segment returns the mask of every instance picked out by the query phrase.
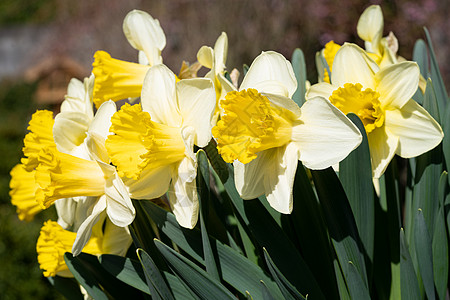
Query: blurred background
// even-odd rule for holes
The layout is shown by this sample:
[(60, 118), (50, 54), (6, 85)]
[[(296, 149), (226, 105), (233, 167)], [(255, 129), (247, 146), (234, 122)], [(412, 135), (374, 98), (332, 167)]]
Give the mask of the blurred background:
[(130, 61), (137, 61), (137, 52), (128, 43), (122, 32), (123, 17), (132, 9), (144, 10), (160, 21), (167, 38), (167, 45), (162, 53), (164, 62), (177, 74), (183, 60), (194, 63), (198, 49), (203, 45), (214, 46), (215, 41), (223, 30), (228, 34), (229, 44), (227, 66), (230, 71), (234, 68), (242, 71), (243, 64), (250, 64), (261, 51), (274, 50), (280, 52), (289, 60), (294, 49), (300, 47), (305, 53), (309, 80), (313, 83), (317, 82), (313, 55), (331, 40), (341, 44), (346, 41), (353, 42), (363, 46), (356, 33), (356, 25), (361, 12), (371, 4), (381, 4), (385, 20), (384, 37), (392, 30), (399, 40), (399, 55), (411, 60), (413, 47), (416, 40), (424, 37), (423, 25), (429, 29), (446, 86), (450, 88), (450, 18), (449, 1), (435, 0), (413, 1), (400, 0), (382, 1), (343, 0), (336, 1), (324, 0), (307, 1), (303, 0), (230, 0), (224, 1), (202, 0), (175, 0), (171, 1), (155, 0), (84, 0), (76, 1), (54, 0), (0, 0), (0, 9), (0, 299), (62, 299), (43, 276), (37, 264), (35, 246), (42, 222), (50, 218), (56, 219), (52, 208), (40, 214), (30, 223), (19, 221), (9, 198), (9, 171), (22, 157), (21, 151), (28, 121), (36, 109), (50, 109), (56, 111), (64, 97), (69, 80), (73, 77), (80, 79), (89, 76), (95, 50), (106, 50), (112, 57)]

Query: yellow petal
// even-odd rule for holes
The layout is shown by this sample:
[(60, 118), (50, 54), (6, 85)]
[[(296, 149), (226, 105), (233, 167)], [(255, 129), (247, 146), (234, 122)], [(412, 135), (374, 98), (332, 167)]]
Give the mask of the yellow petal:
[(38, 187), (35, 181), (35, 172), (34, 170), (30, 172), (26, 171), (22, 164), (18, 164), (12, 169), (10, 173), (11, 177), (10, 186), (10, 190), (9, 194), (11, 198), (11, 203), (17, 207), (16, 209), (19, 219), (22, 220), (31, 221), (37, 213), (43, 210), (37, 201), (36, 202), (35, 193)]
[(30, 131), (24, 138), (24, 145), (23, 152), (26, 157), (22, 159), (22, 162), (27, 171), (31, 171), (37, 167), (38, 161), (39, 152), (44, 148), (49, 147), (56, 147), (53, 137), (53, 126), (54, 122), (53, 118), (53, 114), (51, 111), (43, 110), (39, 110), (34, 113), (27, 129)]
[(132, 97), (138, 97), (140, 96), (143, 83), (145, 76), (150, 67), (145, 65), (123, 61), (111, 58), (109, 54), (103, 51), (97, 51), (94, 56), (93, 70), (92, 71), (95, 76), (95, 81), (93, 91), (93, 100), (97, 108), (104, 102), (108, 100), (118, 101)]

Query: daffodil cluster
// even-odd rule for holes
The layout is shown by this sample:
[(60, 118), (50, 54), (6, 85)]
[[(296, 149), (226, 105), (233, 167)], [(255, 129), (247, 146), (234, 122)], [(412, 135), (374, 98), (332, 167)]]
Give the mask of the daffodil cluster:
[[(199, 206), (197, 183), (197, 150), (213, 144), (224, 161), (233, 165), (236, 189), (242, 199), (252, 199), (265, 195), (270, 205), (280, 213), (291, 214), (293, 207), (293, 187), (298, 161), (309, 169), (318, 170), (337, 165), (361, 144), (362, 136), (358, 128), (346, 115), (354, 112), (361, 120), (368, 137), (374, 179), (382, 175), (395, 154), (408, 158), (417, 156), (437, 146), (444, 136), (439, 124), (412, 97), (418, 88), (420, 77), (418, 64), (396, 58), (397, 42), (394, 35), (382, 39), (383, 23), (380, 7), (372, 6), (363, 13), (357, 27), (359, 36), (365, 41), (366, 49), (347, 43), (342, 46), (330, 42), (316, 57), (321, 81), (308, 89), (305, 103), (300, 107), (291, 99), (299, 86), (291, 63), (279, 53), (271, 51), (263, 52), (256, 57), (239, 84), (238, 73), (234, 70), (229, 77), (226, 66), (228, 47), (227, 35), (222, 32), (213, 48), (204, 45), (197, 53), (198, 64), (184, 64), (177, 75), (163, 63), (162, 52), (167, 42), (159, 22), (145, 12), (134, 10), (124, 18), (123, 31), (131, 46), (138, 51), (139, 63), (116, 60), (105, 51), (96, 51), (91, 76), (83, 81), (72, 79), (59, 113), (54, 117), (51, 111), (38, 111), (32, 116), (24, 142), (22, 163), (11, 170), (11, 198), (21, 220), (31, 220), (36, 213), (55, 204), (59, 221), (47, 221), (42, 228), (37, 244), (38, 259), (45, 276), (68, 275), (63, 256), (66, 251), (76, 256), (82, 251), (96, 255), (108, 253), (124, 256), (132, 241), (128, 229), (136, 214), (132, 199), (156, 199), (166, 203), (182, 227), (193, 229), (198, 222)], [(197, 77), (197, 70), (202, 66), (211, 70), (203, 77)]]

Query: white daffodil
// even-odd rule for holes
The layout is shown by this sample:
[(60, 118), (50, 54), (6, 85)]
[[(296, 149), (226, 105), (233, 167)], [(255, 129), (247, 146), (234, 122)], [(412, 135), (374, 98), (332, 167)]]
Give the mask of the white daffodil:
[(363, 123), (368, 137), (374, 178), (379, 178), (384, 172), (389, 163), (395, 154), (405, 158), (415, 157), (434, 148), (441, 142), (443, 135), (441, 127), (421, 106), (411, 99), (417, 89), (419, 80), (419, 68), (415, 62), (403, 62), (381, 68), (370, 58), (364, 50), (353, 44), (344, 44), (337, 54), (334, 60), (331, 84), (322, 82), (312, 86), (306, 96), (308, 100), (320, 96), (327, 99), (344, 113), (356, 113)]
[(95, 76), (95, 82), (93, 90), (94, 103), (98, 108), (104, 101), (111, 100), (116, 101), (140, 96), (142, 85), (145, 75), (151, 66), (163, 63), (161, 53), (166, 44), (166, 38), (158, 20), (151, 17), (148, 13), (138, 10), (133, 10), (127, 14), (124, 20), (123, 29), (125, 35), (132, 47), (139, 50), (139, 63), (128, 62), (112, 58), (106, 51), (97, 51), (94, 56), (93, 71), (92, 71)]
[(229, 92), (221, 103), (224, 115), (212, 132), (218, 143), (218, 150), (226, 162), (234, 162), (236, 187), (242, 199), (252, 199), (265, 194), (272, 207), (282, 213), (290, 213), (292, 209), (293, 194), (292, 189), (298, 160), (302, 161), (306, 167), (313, 169), (323, 169), (339, 162), (361, 143), (362, 138), (356, 126), (343, 114), (325, 99), (318, 97), (307, 102), (300, 108), (290, 99), (298, 86), (291, 64), (280, 54), (273, 52), (263, 52), (252, 63), (238, 91)]
[(111, 130), (115, 135), (109, 135), (106, 145), (113, 164), (117, 166), (118, 171), (128, 188), (132, 198), (141, 199), (150, 199), (159, 197), (168, 191), (170, 205), (180, 225), (184, 227), (191, 228), (195, 226), (198, 216), (198, 203), (196, 185), (196, 158), (193, 152), (194, 144), (200, 147), (206, 146), (211, 138), (211, 121), (216, 103), (213, 82), (206, 78), (187, 79), (176, 82), (176, 76), (163, 64), (151, 67), (145, 78), (141, 98), (141, 103), (133, 106), (126, 104), (113, 116)]
[(89, 214), (77, 229), (77, 237), (73, 245), (72, 251), (74, 255), (78, 255), (89, 239), (94, 225), (99, 219), (101, 213), (105, 210), (110, 220), (119, 227), (126, 227), (133, 221), (135, 212), (127, 191), (122, 181), (117, 174), (115, 169), (110, 163), (104, 144), (109, 131), (111, 117), (116, 111), (115, 102), (109, 101), (101, 105), (90, 126), (85, 141), (79, 149), (76, 156), (61, 152), (49, 147), (41, 150), (39, 154), (39, 163), (36, 169), (36, 181), (40, 187), (36, 193), (37, 200), (45, 209), (59, 199), (86, 196)]

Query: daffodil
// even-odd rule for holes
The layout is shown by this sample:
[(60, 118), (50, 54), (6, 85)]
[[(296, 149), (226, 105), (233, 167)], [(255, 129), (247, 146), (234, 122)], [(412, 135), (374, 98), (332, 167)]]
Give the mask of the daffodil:
[(405, 158), (415, 157), (434, 148), (441, 142), (443, 135), (441, 127), (421, 106), (411, 99), (417, 89), (419, 80), (419, 68), (415, 62), (402, 62), (381, 68), (368, 56), (364, 50), (353, 44), (345, 44), (338, 52), (334, 60), (331, 84), (322, 82), (312, 86), (306, 96), (308, 100), (320, 96), (324, 97), (344, 113), (356, 113), (363, 123), (368, 137), (374, 178), (379, 178), (383, 173), (395, 154)]
[(206, 146), (211, 138), (211, 120), (215, 106), (215, 95), (213, 83), (210, 79), (204, 78), (187, 79), (176, 82), (176, 76), (165, 66), (161, 64), (151, 67), (145, 78), (141, 98), (141, 104), (131, 105), (126, 104), (113, 116), (111, 130), (115, 135), (109, 135), (106, 145), (113, 164), (117, 167), (118, 173), (124, 180), (132, 197), (139, 199), (150, 199), (160, 197), (168, 191), (170, 205), (180, 225), (189, 228), (195, 227), (198, 216), (198, 203), (196, 187), (196, 158), (193, 152), (194, 144), (200, 147)]
[(36, 181), (40, 187), (36, 193), (37, 200), (43, 208), (47, 208), (58, 199), (85, 196), (89, 197), (90, 213), (79, 227), (76, 240), (73, 246), (73, 254), (77, 255), (89, 239), (93, 225), (97, 222), (101, 213), (106, 210), (109, 219), (116, 225), (122, 227), (128, 226), (133, 220), (135, 212), (127, 191), (122, 181), (117, 174), (116, 170), (110, 163), (104, 144), (109, 131), (111, 117), (116, 111), (115, 102), (109, 101), (100, 106), (88, 131), (86, 139), (82, 145), (86, 149), (83, 155), (76, 156), (61, 152), (53, 148), (44, 148), (39, 155), (39, 164), (36, 170)]
[(300, 108), (290, 99), (298, 86), (291, 64), (280, 54), (273, 52), (263, 52), (252, 63), (238, 91), (230, 91), (221, 104), (225, 114), (212, 131), (217, 141), (218, 150), (226, 162), (234, 163), (234, 174), (237, 191), (243, 199), (252, 199), (264, 194), (272, 207), (282, 213), (291, 213), (293, 205), (293, 183), (298, 160), (302, 161), (306, 167), (313, 169), (323, 169), (339, 162), (360, 144), (362, 138), (357, 128), (348, 118), (325, 99), (318, 97), (307, 102)]
[[(64, 229), (61, 225), (53, 221), (49, 220), (44, 223), (41, 229), (39, 237), (36, 245), (37, 257), (40, 267), (43, 271), (44, 276), (49, 277), (53, 277), (56, 275), (66, 277), (74, 277), (65, 262), (64, 255), (67, 252), (71, 252), (72, 246), (76, 239), (77, 233)], [(103, 220), (99, 221), (94, 227), (92, 236), (83, 248), (83, 252), (94, 255), (109, 254), (124, 256), (132, 241), (129, 233), (126, 228), (118, 227), (113, 224), (103, 216)]]
[(197, 58), (200, 64), (205, 67), (211, 69), (204, 77), (209, 78), (214, 82), (216, 93), (217, 104), (216, 108), (215, 121), (217, 120), (219, 111), (219, 101), (225, 97), (227, 89), (228, 91), (231, 88), (222, 88), (223, 83), (228, 86), (232, 84), (229, 81), (225, 79), (224, 72), (225, 72), (227, 55), (228, 49), (228, 39), (226, 33), (222, 32), (215, 44), (213, 50), (211, 47), (205, 46), (201, 47), (197, 54)]
[(97, 51), (94, 56), (95, 60), (93, 64), (93, 73), (95, 76), (95, 82), (93, 92), (94, 98), (94, 102), (97, 107), (102, 103), (110, 99), (114, 101), (140, 96), (142, 85), (145, 75), (151, 66), (163, 63), (161, 53), (166, 44), (166, 38), (158, 20), (151, 17), (148, 13), (137, 10), (133, 10), (126, 15), (123, 24), (123, 30), (125, 35), (131, 46), (139, 51), (139, 63), (133, 63), (111, 58), (109, 54), (103, 51)]

